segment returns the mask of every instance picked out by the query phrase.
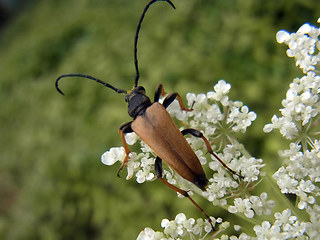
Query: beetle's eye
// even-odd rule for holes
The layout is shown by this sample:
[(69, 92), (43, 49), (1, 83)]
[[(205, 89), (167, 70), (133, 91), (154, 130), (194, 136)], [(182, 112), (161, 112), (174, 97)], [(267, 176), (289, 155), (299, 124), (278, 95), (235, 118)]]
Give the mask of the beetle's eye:
[(145, 88), (142, 86), (137, 86), (136, 89), (139, 93), (145, 94)]
[(129, 102), (129, 95), (126, 95), (125, 97), (125, 101), (128, 102)]

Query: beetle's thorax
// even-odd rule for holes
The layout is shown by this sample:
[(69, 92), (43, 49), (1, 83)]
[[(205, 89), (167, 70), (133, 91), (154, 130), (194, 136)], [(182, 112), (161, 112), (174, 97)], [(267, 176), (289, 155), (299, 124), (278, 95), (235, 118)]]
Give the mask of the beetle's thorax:
[(128, 104), (128, 114), (134, 119), (138, 116), (144, 114), (146, 109), (151, 105), (151, 102), (149, 98), (145, 95), (145, 91), (144, 87), (140, 86), (138, 86), (136, 87), (126, 95), (125, 100)]

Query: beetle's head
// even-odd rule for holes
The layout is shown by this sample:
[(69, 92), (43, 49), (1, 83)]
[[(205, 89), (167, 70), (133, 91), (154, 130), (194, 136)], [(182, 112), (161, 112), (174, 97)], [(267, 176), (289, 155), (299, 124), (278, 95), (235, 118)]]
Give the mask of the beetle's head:
[(135, 87), (125, 96), (125, 100), (128, 104), (128, 113), (131, 117), (135, 119), (138, 115), (143, 115), (147, 107), (149, 107), (151, 104), (150, 98), (145, 95), (145, 88), (141, 86), (136, 86), (138, 87)]

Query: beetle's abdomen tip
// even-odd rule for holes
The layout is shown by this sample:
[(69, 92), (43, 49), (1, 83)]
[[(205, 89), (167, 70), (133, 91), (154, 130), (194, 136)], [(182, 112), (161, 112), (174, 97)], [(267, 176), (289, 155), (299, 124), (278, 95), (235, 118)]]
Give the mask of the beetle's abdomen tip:
[(202, 191), (205, 191), (206, 189), (207, 183), (208, 185), (208, 180), (205, 175), (197, 175), (194, 180), (194, 184), (199, 187)]

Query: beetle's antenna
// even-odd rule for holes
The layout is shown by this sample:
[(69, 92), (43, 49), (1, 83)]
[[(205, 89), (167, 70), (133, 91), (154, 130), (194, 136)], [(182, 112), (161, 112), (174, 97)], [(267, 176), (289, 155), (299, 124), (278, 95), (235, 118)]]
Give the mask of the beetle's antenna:
[(98, 79), (89, 75), (77, 74), (64, 74), (57, 78), (56, 83), (55, 81), (55, 86), (58, 92), (64, 95), (64, 93), (59, 89), (58, 84), (59, 80), (63, 79), (61, 78), (72, 77), (80, 77), (89, 79), (97, 82), (113, 90), (118, 93), (127, 93), (127, 91), (122, 89), (119, 89), (113, 86)]
[[(136, 72), (135, 83), (135, 87), (137, 87), (139, 78), (138, 57), (137, 59), (137, 47), (138, 37), (142, 22), (147, 11), (150, 6), (154, 3), (161, 0), (151, 0), (146, 6), (142, 14), (138, 24), (134, 41), (134, 61)], [(175, 10), (175, 7), (173, 3), (169, 0), (162, 0), (160, 1), (164, 1), (168, 2)]]

